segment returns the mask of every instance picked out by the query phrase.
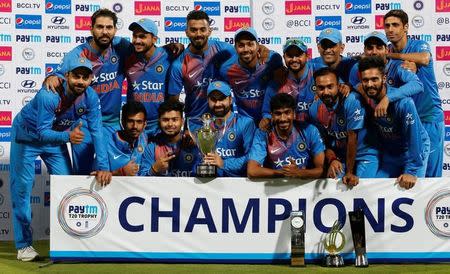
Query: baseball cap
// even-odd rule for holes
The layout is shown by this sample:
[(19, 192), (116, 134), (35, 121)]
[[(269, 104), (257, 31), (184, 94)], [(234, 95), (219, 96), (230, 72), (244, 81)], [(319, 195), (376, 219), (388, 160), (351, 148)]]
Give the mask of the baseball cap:
[(284, 45), (283, 48), (283, 53), (285, 53), (288, 49), (292, 47), (296, 47), (297, 48), (303, 52), (307, 52), (307, 47), (304, 43), (304, 42), (298, 39), (288, 39)]
[(224, 95), (228, 97), (229, 96), (231, 96), (231, 88), (226, 82), (220, 81), (213, 81), (215, 82), (211, 82), (208, 86), (207, 93), (208, 97), (213, 91), (218, 91)]
[(381, 40), (387, 47), (388, 43), (388, 40), (386, 36), (383, 32), (375, 31), (373, 31), (366, 36), (364, 40), (364, 45), (366, 45), (366, 43), (369, 39), (374, 38)]
[(158, 34), (158, 29), (154, 21), (146, 18), (143, 18), (139, 20), (130, 24), (128, 29), (132, 31), (134, 31), (137, 27), (141, 28), (146, 32), (153, 34), (155, 36), (159, 35)]
[(327, 28), (323, 30), (322, 31), (318, 37), (319, 39), (319, 44), (322, 40), (326, 39), (336, 44), (342, 42), (342, 36), (340, 31), (334, 28)]
[(68, 71), (72, 71), (78, 68), (82, 67), (87, 68), (92, 74), (92, 66), (91, 62), (87, 59), (83, 57), (77, 57), (75, 58), (69, 58), (68, 65)]
[(234, 38), (236, 42), (238, 40), (240, 39), (238, 38), (244, 34), (248, 34), (253, 37), (256, 42), (258, 39), (258, 37), (255, 29), (254, 28), (245, 26), (236, 31)]

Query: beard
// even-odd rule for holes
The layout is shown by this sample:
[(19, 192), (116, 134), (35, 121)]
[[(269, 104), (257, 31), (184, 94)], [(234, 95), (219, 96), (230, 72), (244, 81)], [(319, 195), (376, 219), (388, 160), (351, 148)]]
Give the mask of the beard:
[[(112, 41), (112, 39), (107, 36), (98, 37), (94, 36), (93, 35), (93, 39), (95, 43), (99, 48), (104, 49), (108, 48)], [(102, 39), (104, 38), (108, 38), (108, 40), (107, 42), (103, 42)]]

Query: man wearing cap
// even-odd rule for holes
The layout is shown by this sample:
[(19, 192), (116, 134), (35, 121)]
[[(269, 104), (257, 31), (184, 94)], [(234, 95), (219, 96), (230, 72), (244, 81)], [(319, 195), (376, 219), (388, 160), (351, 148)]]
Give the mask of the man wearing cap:
[(218, 167), (217, 174), (221, 177), (246, 177), (248, 156), (251, 146), (255, 129), (255, 125), (252, 119), (232, 111), (232, 105), (231, 88), (226, 82), (220, 81), (214, 81), (207, 88), (209, 111), (217, 118), (213, 126), (219, 133), (219, 139), (217, 144), (215, 153), (209, 153), (204, 157), (204, 162)]
[(147, 145), (147, 136), (144, 131), (147, 119), (146, 116), (146, 109), (142, 103), (135, 101), (130, 101), (123, 105), (121, 114), (122, 130), (117, 131), (109, 136), (108, 141), (108, 155), (112, 173), (116, 176), (135, 176), (138, 172), (144, 150)]
[(128, 84), (127, 97), (128, 101), (136, 101), (140, 102), (144, 105), (147, 112), (147, 124), (145, 130), (146, 134), (151, 138), (157, 134), (159, 129), (158, 124), (158, 115), (157, 111), (160, 104), (165, 100), (170, 62), (169, 57), (164, 49), (156, 46), (158, 31), (157, 27), (153, 20), (147, 19), (141, 19), (130, 24), (129, 28), (133, 33), (132, 43), (136, 51), (128, 57), (125, 62), (125, 73)]
[(50, 174), (63, 175), (70, 175), (72, 172), (69, 154), (65, 143), (77, 144), (83, 141), (84, 135), (80, 128), (84, 122), (92, 135), (99, 164), (96, 174), (97, 181), (103, 185), (108, 184), (111, 179), (108, 162), (107, 154), (104, 147), (102, 137), (101, 111), (97, 94), (89, 85), (92, 79), (92, 66), (89, 60), (82, 58), (70, 59), (67, 65), (67, 71), (63, 85), (63, 90), (57, 93), (49, 92), (44, 86), (35, 96), (15, 117), (12, 128), (11, 154), (10, 187), (12, 202), (15, 243), (18, 252), (17, 259), (24, 261), (34, 260), (39, 255), (32, 247), (31, 215), (30, 198), (34, 180), (34, 173), (35, 160), (39, 155), (46, 165)]
[[(416, 74), (402, 66), (400, 61), (387, 58), (388, 50), (388, 40), (384, 33), (376, 31), (374, 31), (366, 35), (364, 42), (364, 56), (379, 56), (385, 62), (385, 71), (387, 87), (387, 91), (386, 96), (382, 98), (375, 108), (374, 115), (376, 117), (381, 117), (386, 115), (389, 103), (399, 100), (406, 97), (413, 97), (417, 94), (423, 91), (423, 84), (418, 78)], [(360, 82), (359, 65), (357, 62), (352, 69), (350, 76), (350, 82), (355, 90), (359, 91), (361, 95), (366, 96), (361, 87)]]
[(442, 108), (433, 66), (433, 62), (430, 45), (422, 40), (413, 40), (407, 36), (409, 26), (408, 21), (408, 15), (402, 10), (390, 10), (384, 17), (384, 29), (387, 37), (391, 43), (389, 58), (409, 61), (414, 62), (417, 66), (417, 75), (424, 87), (424, 92), (418, 94), (413, 97), (420, 119), (430, 138), (431, 148), (427, 168), (426, 177), (442, 177), (444, 138), (444, 116)]
[(315, 96), (315, 90), (313, 75), (313, 69), (308, 60), (307, 46), (300, 40), (296, 39), (288, 39), (283, 47), (283, 57), (288, 70), (288, 74), (284, 82), (280, 84), (279, 81), (271, 81), (266, 91), (263, 106), (263, 119), (270, 122), (270, 101), (273, 96), (278, 93), (285, 93), (289, 94), (295, 98), (297, 103), (295, 121), (299, 124), (308, 122), (308, 110), (310, 105), (313, 101)]
[(318, 130), (314, 125), (305, 124), (297, 128), (294, 123), (296, 105), (295, 100), (291, 95), (284, 93), (280, 93), (272, 97), (270, 105), (271, 109), (272, 129), (268, 132), (264, 131), (260, 129), (256, 129), (254, 138), (249, 157), (247, 169), (248, 177), (253, 178), (276, 177), (287, 177), (305, 179), (312, 179), (321, 178), (323, 174), (324, 160), (324, 145)]
[(325, 154), (328, 165), (327, 177), (334, 178), (342, 178), (344, 184), (351, 186), (357, 185), (359, 181), (359, 177), (370, 178), (375, 177), (378, 167), (378, 153), (375, 147), (375, 141), (370, 134), (365, 121), (365, 110), (360, 101), (361, 97), (358, 93), (352, 92), (346, 97), (338, 92), (338, 76), (336, 71), (329, 67), (325, 67), (318, 70), (314, 73), (314, 77), (317, 95), (320, 99), (313, 102), (309, 109), (309, 115), (311, 120), (319, 129), (322, 133), (327, 149)]
[(234, 55), (223, 64), (220, 69), (220, 77), (229, 83), (232, 88), (238, 112), (252, 118), (257, 126), (262, 118), (262, 107), (265, 93), (268, 83), (273, 77), (274, 71), (283, 67), (281, 56), (274, 51), (270, 51), (268, 62), (262, 63), (258, 57), (258, 37), (254, 28), (250, 27), (243, 27), (236, 32), (234, 37), (235, 47), (237, 54)]

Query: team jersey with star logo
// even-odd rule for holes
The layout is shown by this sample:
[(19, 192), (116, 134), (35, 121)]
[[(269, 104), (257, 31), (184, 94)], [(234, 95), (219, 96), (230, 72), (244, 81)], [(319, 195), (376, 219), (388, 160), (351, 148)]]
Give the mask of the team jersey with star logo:
[(68, 59), (83, 57), (91, 61), (93, 68), (93, 78), (91, 86), (97, 93), (102, 107), (102, 118), (104, 126), (114, 126), (119, 124), (121, 105), (122, 97), (121, 99), (123, 81), (125, 76), (124, 73), (124, 61), (133, 51), (133, 47), (128, 40), (120, 37), (114, 37), (112, 42), (104, 54), (94, 49), (90, 44), (93, 38), (89, 37), (86, 42), (76, 47), (65, 55), (62, 61), (54, 73), (59, 77), (64, 79), (64, 75), (68, 70)]
[(257, 125), (262, 117), (262, 109), (265, 93), (269, 82), (272, 78), (273, 71), (281, 67), (282, 65), (282, 59), (280, 55), (273, 51), (269, 51), (269, 60), (263, 64), (257, 63), (256, 68), (252, 70), (246, 68), (239, 64), (239, 57), (236, 53), (222, 65), (220, 69), (220, 77), (227, 82), (228, 82), (233, 91), (234, 99), (238, 112), (253, 119)]
[(266, 132), (259, 129), (256, 129), (252, 146), (249, 157), (249, 160), (253, 160), (266, 167), (274, 169), (281, 169), (283, 166), (291, 164), (290, 159), (293, 160), (298, 168), (313, 168), (314, 164), (313, 160), (315, 156), (324, 151), (325, 149), (322, 139), (317, 128), (312, 124), (293, 127), (289, 138), (285, 141), (279, 138), (275, 130), (273, 130)]
[(271, 118), (270, 109), (270, 102), (273, 96), (279, 93), (286, 93), (294, 97), (297, 103), (295, 120), (299, 123), (304, 123), (309, 120), (308, 115), (308, 110), (310, 106), (314, 100), (315, 96), (315, 88), (313, 74), (313, 70), (310, 64), (307, 63), (303, 74), (300, 79), (296, 79), (289, 74), (285, 83), (281, 85), (277, 81), (272, 81), (267, 88), (264, 100), (263, 107), (263, 118)]
[(207, 100), (207, 88), (210, 82), (218, 79), (220, 65), (233, 55), (235, 51), (231, 45), (225, 42), (212, 40), (208, 40), (208, 49), (201, 55), (193, 54), (188, 47), (183, 52), (172, 64), (168, 86), (168, 94), (172, 96), (179, 96), (183, 89), (185, 93), (185, 111), (186, 117), (198, 117), (207, 111), (208, 107)]
[(144, 150), (147, 145), (147, 137), (145, 133), (141, 133), (136, 141), (131, 145), (126, 141), (121, 138), (118, 130), (109, 136), (108, 143), (108, 154), (110, 165), (111, 170), (113, 171), (123, 167), (129, 163), (133, 159), (136, 164), (140, 165), (142, 157)]
[[(350, 73), (352, 68), (358, 60), (348, 57), (341, 56), (341, 60), (335, 69), (338, 74), (339, 79), (345, 83), (349, 83)], [(322, 57), (318, 57), (314, 58), (310, 61), (312, 65), (314, 71), (324, 67), (328, 67), (323, 61)]]
[(341, 161), (345, 161), (346, 157), (347, 143), (347, 131), (351, 130), (358, 132), (358, 138), (356, 160), (369, 160), (369, 157), (375, 157), (377, 153), (374, 143), (365, 125), (365, 110), (362, 105), (360, 95), (352, 91), (346, 98), (339, 98), (334, 106), (330, 109), (319, 99), (313, 102), (309, 109), (309, 115), (312, 121), (319, 129), (323, 134), (327, 147), (333, 150)]

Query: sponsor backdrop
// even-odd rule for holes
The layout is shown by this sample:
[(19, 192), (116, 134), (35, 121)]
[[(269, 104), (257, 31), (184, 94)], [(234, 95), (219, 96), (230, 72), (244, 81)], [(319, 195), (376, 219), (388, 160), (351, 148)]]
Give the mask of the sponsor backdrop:
[(336, 219), (342, 224), (346, 242), (343, 252), (344, 258), (351, 259), (354, 255), (348, 212), (360, 208), (364, 210), (368, 257), (370, 262), (450, 261), (450, 213), (449, 209), (450, 191), (443, 178), (421, 179), (411, 191), (405, 191), (396, 185), (394, 179), (363, 179), (358, 186), (350, 190), (344, 185), (334, 180), (318, 180), (309, 182), (296, 180), (251, 181), (244, 178), (222, 178), (204, 181), (193, 178), (163, 178), (115, 177), (111, 185), (103, 189), (95, 189), (91, 179), (73, 176), (52, 176), (50, 255), (53, 260), (136, 260), (151, 259), (155, 261), (190, 262), (271, 262), (290, 259), (290, 228), (289, 215), (292, 210), (303, 210), (305, 214), (305, 257), (311, 262), (322, 258), (324, 250), (322, 241)]
[[(90, 22), (90, 15), (101, 7), (105, 7), (115, 11), (119, 15), (118, 36), (131, 37), (127, 27), (131, 22), (144, 17), (152, 18), (159, 27), (159, 45), (174, 42), (189, 44), (184, 32), (186, 24), (185, 17), (190, 10), (203, 10), (211, 16), (212, 38), (233, 43), (233, 34), (238, 28), (250, 25), (256, 28), (260, 37), (260, 43), (270, 48), (281, 52), (282, 45), (288, 37), (298, 37), (304, 40), (309, 47), (312, 57), (317, 57), (316, 40), (321, 30), (327, 27), (334, 27), (342, 30), (345, 46), (344, 56), (353, 56), (361, 53), (364, 35), (373, 30), (383, 31), (383, 15), (391, 9), (401, 8), (408, 12), (410, 19), (409, 33), (413, 39), (421, 39), (430, 43), (433, 54), (435, 70), (446, 119), (446, 136), (444, 166), (444, 174), (450, 175), (450, 95), (446, 95), (450, 90), (450, 35), (448, 31), (450, 23), (450, 0), (398, 0), (393, 2), (384, 0), (331, 0), (327, 1), (311, 0), (296, 1), (272, 0), (235, 0), (213, 1), (171, 0), (152, 1), (81, 0), (0, 0), (0, 240), (12, 240), (12, 233), (9, 194), (9, 155), (12, 120), (17, 113), (38, 91), (45, 76), (55, 68), (65, 53), (78, 44), (83, 43), (89, 34)], [(48, 238), (49, 230), (48, 225), (49, 215), (48, 210), (49, 182), (44, 165), (37, 159), (36, 166), (36, 178), (32, 201), (35, 219), (43, 220), (33, 226), (35, 239)]]

